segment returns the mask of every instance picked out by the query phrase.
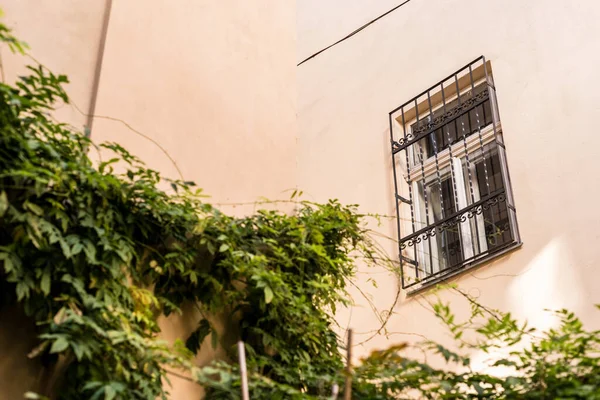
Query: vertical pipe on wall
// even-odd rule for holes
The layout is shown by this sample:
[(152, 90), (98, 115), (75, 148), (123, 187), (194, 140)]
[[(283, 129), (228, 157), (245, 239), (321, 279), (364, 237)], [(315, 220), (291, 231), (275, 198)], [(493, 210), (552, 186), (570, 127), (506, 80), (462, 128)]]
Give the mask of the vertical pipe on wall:
[(101, 34), (99, 44), (92, 86), (91, 96), (86, 118), (86, 132), (89, 136), (91, 133), (95, 111), (100, 80), (107, 35), (111, 12), (112, 6), (112, 0), (106, 0), (106, 5), (104, 14)]

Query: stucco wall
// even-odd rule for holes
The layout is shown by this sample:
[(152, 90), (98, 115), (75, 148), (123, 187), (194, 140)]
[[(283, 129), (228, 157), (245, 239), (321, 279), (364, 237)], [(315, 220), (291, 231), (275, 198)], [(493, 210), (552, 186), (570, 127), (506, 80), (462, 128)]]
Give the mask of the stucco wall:
[[(252, 202), (262, 196), (277, 199), (289, 196), (285, 191), (296, 186), (296, 138), (295, 1), (234, 1), (182, 0), (175, 3), (166, 0), (156, 1), (149, 7), (144, 0), (113, 2), (100, 84), (96, 114), (124, 120), (131, 128), (118, 121), (96, 118), (91, 136), (97, 141), (117, 141), (166, 176), (194, 181), (211, 196), (214, 203), (239, 203)], [(188, 312), (184, 318), (172, 317), (161, 322), (164, 337), (170, 340), (187, 337), (195, 328), (200, 317)], [(170, 376), (172, 382), (171, 397), (178, 400), (197, 399), (203, 392), (198, 385)], [(207, 344), (198, 356), (198, 364), (205, 364), (217, 355)], [(221, 206), (226, 212), (241, 213), (252, 211), (252, 206)]]
[[(298, 68), (299, 186), (312, 199), (321, 201), (334, 196), (346, 203), (359, 203), (363, 211), (395, 216), (388, 120), (388, 112), (482, 54), (492, 63), (523, 247), (505, 256), (453, 279), (464, 290), (479, 298), (483, 304), (507, 311), (545, 328), (553, 323), (542, 309), (566, 307), (580, 314), (590, 326), (599, 327), (600, 316), (592, 304), (600, 302), (598, 289), (600, 249), (597, 245), (600, 214), (595, 211), (600, 187), (596, 185), (600, 144), (595, 125), (600, 97), (596, 78), (600, 57), (598, 50), (600, 6), (594, 2), (435, 0), (414, 0), (352, 38), (332, 48)], [(423, 336), (447, 343), (448, 338), (430, 312), (423, 296), (431, 298), (431, 291), (418, 296), (407, 297), (403, 292), (388, 324), (389, 338), (378, 336), (356, 349), (357, 356), (374, 347), (380, 348), (394, 342), (420, 340)], [(315, 29), (314, 21), (360, 20), (372, 4), (346, 9), (342, 0), (323, 6), (313, 2), (299, 4), (298, 32)], [(399, 282), (382, 270), (359, 274), (363, 287), (381, 311), (389, 308), (394, 299)], [(355, 291), (356, 307), (340, 314), (340, 322), (355, 328), (357, 343), (369, 338), (380, 325), (365, 299)], [(310, 48), (308, 54), (325, 45), (313, 37), (337, 38), (337, 23), (319, 24), (308, 45), (300, 38), (299, 48)], [(459, 314), (467, 313), (467, 304), (446, 290), (439, 295), (452, 301)], [(396, 237), (395, 225), (390, 223), (376, 229), (389, 236)], [(392, 256), (398, 251), (390, 241), (382, 241)], [(375, 278), (380, 289), (374, 290), (365, 280)]]
[[(295, 2), (275, 0), (242, 0), (212, 1), (204, 0), (113, 1), (98, 93), (96, 114), (112, 118), (95, 118), (92, 133), (94, 141), (117, 141), (168, 177), (181, 178), (169, 155), (173, 159), (185, 180), (195, 181), (217, 203), (237, 203), (252, 202), (262, 196), (274, 199), (289, 197), (285, 191), (296, 187), (296, 137)], [(10, 26), (16, 27), (16, 33), (31, 45), (33, 55), (54, 71), (68, 74), (71, 81), (69, 93), (79, 108), (86, 113), (89, 105), (106, 1), (80, 2), (33, 1), (13, 0), (2, 5)], [(0, 400), (18, 398), (36, 379), (37, 370), (33, 367), (28, 375), (31, 379), (13, 379), (18, 375), (0, 374)], [(199, 318), (189, 309), (186, 318), (170, 318), (161, 322), (165, 339), (185, 338), (194, 329)], [(199, 399), (200, 387), (173, 377), (172, 399)], [(5, 72), (13, 80), (28, 59), (9, 57), (3, 49)], [(70, 106), (60, 107), (57, 117), (82, 127), (87, 119)], [(20, 355), (11, 352), (8, 360), (0, 361), (0, 371), (6, 371), (19, 357), (23, 357), (20, 373), (30, 367), (24, 353)], [(20, 338), (5, 332), (4, 323), (0, 330), (0, 355)], [(236, 213), (252, 212), (252, 207), (222, 205), (225, 211)], [(198, 356), (199, 363), (207, 362), (216, 354), (210, 348)]]
[[(193, 180), (218, 202), (242, 202), (254, 200), (260, 196), (275, 198), (288, 196), (282, 192), (295, 187), (296, 94), (295, 87), (295, 1), (235, 1), (181, 0), (175, 7), (172, 1), (154, 1), (151, 7), (140, 1), (115, 2), (111, 17), (98, 101), (97, 114), (123, 119), (137, 130), (157, 141), (176, 162), (186, 180)], [(159, 147), (117, 122), (96, 119), (93, 137), (97, 140), (117, 140), (170, 177), (179, 177), (175, 167)]]
[[(14, 29), (15, 35), (30, 46), (30, 54), (38, 61), (57, 74), (66, 74), (71, 81), (67, 87), (69, 95), (74, 103), (85, 113), (88, 109), (91, 96), (92, 85), (101, 33), (106, 0), (87, 2), (72, 0), (57, 1), (47, 0), (7, 0), (0, 5), (5, 14), (4, 24)], [(6, 81), (14, 81), (18, 75), (26, 73), (25, 64), (35, 64), (34, 60), (10, 53), (7, 47), (1, 50)], [(71, 106), (59, 106), (56, 116), (61, 120), (82, 128), (87, 118)]]

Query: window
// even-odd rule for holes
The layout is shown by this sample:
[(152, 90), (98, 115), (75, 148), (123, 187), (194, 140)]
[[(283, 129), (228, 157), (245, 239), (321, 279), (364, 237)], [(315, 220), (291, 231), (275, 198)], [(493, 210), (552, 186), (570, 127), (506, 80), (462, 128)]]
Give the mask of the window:
[(490, 64), (481, 57), (389, 113), (396, 196), (398, 230), (403, 289), (426, 284), (449, 275), (461, 269), (483, 261), (520, 244), (514, 204), (506, 160), (506, 156)]

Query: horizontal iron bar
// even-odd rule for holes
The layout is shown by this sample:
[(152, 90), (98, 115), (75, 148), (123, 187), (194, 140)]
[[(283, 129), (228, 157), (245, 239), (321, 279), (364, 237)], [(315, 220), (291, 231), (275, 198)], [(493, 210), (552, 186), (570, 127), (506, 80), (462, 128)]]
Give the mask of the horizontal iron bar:
[(474, 64), (481, 60), (485, 60), (483, 55), (477, 58), (465, 66), (450, 74), (445, 78), (429, 88), (425, 90), (400, 106), (389, 112), (390, 115), (396, 112), (404, 107), (409, 104), (413, 102), (420, 97), (438, 86), (452, 77), (467, 69)]
[(462, 269), (470, 266), (474, 264), (479, 264), (486, 261), (491, 257), (499, 253), (502, 253), (508, 249), (512, 249), (513, 246), (518, 247), (521, 243), (514, 240), (509, 241), (511, 242), (490, 250), (487, 250), (451, 266), (443, 269), (435, 273), (428, 275), (417, 281), (405, 285), (401, 288), (407, 289), (418, 284), (426, 284), (433, 280), (443, 280), (447, 275), (451, 275)]
[(412, 204), (412, 202), (410, 200), (403, 197), (397, 194), (396, 195), (397, 200), (399, 200), (404, 203), (408, 204)]
[(405, 257), (406, 256), (401, 256), (402, 260), (403, 261), (407, 263), (416, 266), (414, 267), (418, 267), (418, 262), (409, 258)]
[[(481, 100), (477, 101), (470, 107), (466, 109), (461, 113), (449, 119), (442, 124), (436, 127), (434, 127), (418, 135), (418, 136), (403, 144), (396, 142), (392, 143), (392, 154), (396, 154), (409, 146), (410, 146), (427, 136), (435, 132), (436, 130), (444, 127), (467, 114), (474, 109), (489, 100), (489, 96)], [(479, 128), (480, 130), (483, 126)], [(449, 144), (452, 145), (453, 143)]]
[(474, 209), (492, 199), (501, 195), (505, 193), (505, 189), (503, 188), (493, 192), (486, 196), (480, 200), (436, 222), (427, 226), (412, 234), (405, 237), (400, 240), (400, 244), (410, 240), (417, 237), (422, 234), (445, 223)]

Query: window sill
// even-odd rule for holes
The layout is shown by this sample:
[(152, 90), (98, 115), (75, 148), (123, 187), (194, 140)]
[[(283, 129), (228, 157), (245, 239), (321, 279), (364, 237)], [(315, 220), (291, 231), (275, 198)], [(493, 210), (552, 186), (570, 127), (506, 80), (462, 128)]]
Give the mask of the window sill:
[(523, 242), (518, 242), (510, 244), (506, 247), (483, 259), (479, 260), (473, 262), (451, 270), (444, 274), (430, 280), (425, 281), (419, 286), (413, 289), (413, 288), (406, 291), (407, 296), (411, 297), (415, 295), (420, 294), (448, 280), (456, 277), (459, 275), (493, 261), (497, 260), (501, 257), (518, 249), (523, 245)]

